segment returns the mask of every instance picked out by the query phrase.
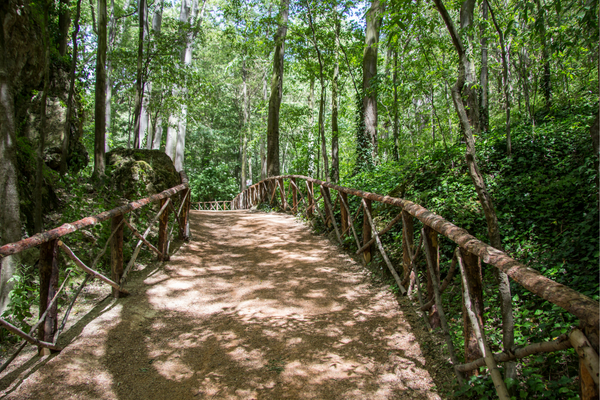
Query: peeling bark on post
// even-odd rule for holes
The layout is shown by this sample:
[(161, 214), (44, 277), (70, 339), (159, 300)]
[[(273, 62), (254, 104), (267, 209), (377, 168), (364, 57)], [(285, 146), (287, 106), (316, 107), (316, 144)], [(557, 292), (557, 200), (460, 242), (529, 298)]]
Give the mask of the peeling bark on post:
[[(469, 292), (471, 296), (473, 311), (480, 322), (481, 326), (485, 326), (483, 318), (483, 303), (482, 280), (482, 274), (481, 265), (478, 261), (478, 257), (470, 253), (463, 249), (460, 249), (464, 261), (465, 279), (469, 287)], [(478, 345), (476, 336), (470, 321), (466, 307), (466, 299), (463, 298), (463, 329), (465, 341), (464, 347), (465, 355), (465, 364), (483, 357)], [(477, 375), (478, 371), (474, 370), (468, 375)], [(463, 287), (463, 294), (465, 292)]]
[(292, 194), (293, 208), (293, 212), (295, 215), (298, 211), (298, 195), (296, 183), (296, 179), (295, 178), (291, 178), (292, 186)]
[[(58, 289), (58, 283), (59, 273), (57, 255), (58, 257), (58, 247), (56, 239), (42, 245), (40, 249), (40, 259), (39, 263), (40, 277), (40, 297), (39, 316), (45, 313), (48, 306)], [(47, 312), (45, 321), (40, 327), (38, 333), (38, 338), (40, 341), (53, 342), (53, 338), (57, 328), (57, 305), (55, 302)], [(50, 355), (50, 350), (40, 346), (38, 349), (39, 355)]]
[[(414, 245), (414, 221), (412, 216), (407, 212), (403, 210), (402, 213), (402, 221), (403, 225), (402, 232), (403, 264), (403, 280), (407, 280), (406, 279), (410, 273), (410, 279), (409, 288), (414, 287), (415, 279), (416, 279), (415, 272), (411, 270), (411, 265), (412, 261), (411, 259), (412, 249)], [(410, 296), (410, 289), (409, 294)]]
[[(433, 265), (434, 277), (429, 273), (430, 269), (427, 270), (427, 302), (431, 301), (434, 297), (434, 284), (439, 285), (439, 278), (440, 274), (439, 267), (439, 259), (438, 234), (431, 227), (425, 227), (424, 231), (423, 231), (427, 238), (424, 237), (423, 244), (426, 248), (427, 252), (431, 255)], [(441, 325), (439, 313), (435, 303), (429, 311), (429, 321), (432, 328), (433, 329), (439, 328)]]
[[(368, 243), (371, 239), (371, 227), (368, 220), (366, 211), (363, 216), (363, 234), (362, 238), (363, 242), (363, 246)], [(363, 255), (364, 259), (367, 264), (371, 261), (372, 257), (371, 253), (372, 249), (372, 245), (363, 251)], [(365, 199), (365, 206), (366, 204), (365, 210), (368, 210), (369, 214), (372, 214), (372, 204), (371, 200)]]
[[(114, 233), (110, 243), (111, 249), (111, 279), (115, 282), (120, 283), (123, 272), (123, 226), (122, 222), (124, 218), (123, 215), (115, 216), (111, 221), (111, 229)], [(113, 297), (117, 298), (121, 297), (121, 292), (113, 287), (112, 292)]]
[[(160, 217), (159, 224), (159, 233), (158, 248), (162, 255), (162, 257), (159, 257), (159, 261), (168, 261), (169, 259), (167, 252), (168, 233), (167, 230), (168, 226), (169, 212), (168, 208), (163, 211)], [(167, 200), (162, 199), (161, 202), (161, 208), (163, 207)]]
[(341, 196), (342, 203), (341, 212), (341, 221), (342, 235), (342, 239), (345, 235), (349, 235), (349, 216), (347, 211), (345, 207), (348, 203), (348, 197), (346, 193), (338, 192), (339, 196)]
[(313, 215), (314, 203), (314, 191), (313, 182), (306, 182), (308, 191), (307, 198), (308, 196), (308, 200), (307, 217), (312, 219)]

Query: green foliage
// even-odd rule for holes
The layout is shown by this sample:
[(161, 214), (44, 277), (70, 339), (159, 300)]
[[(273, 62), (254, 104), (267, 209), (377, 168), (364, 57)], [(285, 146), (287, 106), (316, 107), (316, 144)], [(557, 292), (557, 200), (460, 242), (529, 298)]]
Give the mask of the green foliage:
[(32, 267), (21, 265), (10, 279), (9, 282), (13, 282), (14, 286), (9, 295), (10, 301), (9, 305), (2, 315), (2, 318), (6, 319), (12, 322), (18, 327), (25, 331), (29, 331), (31, 327), (28, 322), (33, 315), (30, 310), (32, 305), (38, 304), (39, 300), (39, 292), (38, 285), (35, 281), (36, 276), (35, 271)]

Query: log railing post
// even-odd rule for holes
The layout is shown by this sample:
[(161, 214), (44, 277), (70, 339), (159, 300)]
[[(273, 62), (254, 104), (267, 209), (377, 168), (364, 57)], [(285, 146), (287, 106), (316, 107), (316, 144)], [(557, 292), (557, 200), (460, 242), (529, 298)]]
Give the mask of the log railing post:
[[(479, 321), (481, 326), (485, 326), (483, 318), (483, 302), (482, 279), (482, 272), (478, 257), (461, 248), (460, 250), (464, 264), (465, 277), (463, 280), (467, 282), (474, 313)], [(477, 337), (473, 329), (466, 306), (467, 299), (463, 298), (463, 325), (464, 341), (465, 363), (473, 361), (483, 357), (483, 355), (477, 341)], [(469, 375), (477, 374), (478, 370), (474, 370), (467, 373)], [(463, 297), (465, 292), (463, 287)]]
[(349, 216), (345, 206), (346, 205), (348, 204), (348, 197), (347, 193), (343, 192), (338, 192), (339, 196), (341, 197), (342, 207), (340, 208), (341, 212), (341, 222), (342, 234), (342, 238), (345, 236), (350, 234), (349, 229)]
[[(40, 272), (40, 298), (39, 315), (43, 315), (58, 289), (59, 270), (58, 265), (58, 240), (52, 240), (41, 245), (40, 252), (39, 268)], [(38, 339), (45, 342), (53, 342), (53, 338), (57, 328), (57, 303), (55, 302), (47, 312), (45, 321), (40, 325), (38, 333)], [(41, 346), (37, 348), (40, 355), (50, 355), (50, 350)]]
[(298, 195), (297, 191), (296, 180), (295, 178), (291, 178), (292, 194), (293, 212), (295, 215), (298, 211)]
[(277, 181), (279, 182), (280, 194), (281, 199), (282, 203), (282, 207), (284, 211), (287, 209), (287, 203), (284, 186), (284, 182), (283, 178), (281, 178)]
[(313, 182), (307, 182), (309, 181), (306, 182), (307, 186), (307, 196), (308, 200), (307, 217), (312, 219), (313, 215), (314, 203), (314, 189)]
[(414, 287), (415, 276), (414, 276), (415, 272), (411, 270), (411, 254), (413, 253), (412, 249), (414, 248), (414, 221), (412, 216), (407, 212), (403, 210), (402, 213), (402, 238), (403, 260), (404, 279), (405, 281), (410, 273), (411, 277), (409, 287), (409, 295), (410, 293), (410, 288)]
[(187, 188), (187, 196), (184, 195), (185, 201), (185, 203), (183, 207), (182, 212), (181, 220), (183, 224), (184, 236), (183, 240), (189, 240), (190, 236), (189, 221), (189, 216), (191, 205), (191, 190)]
[[(573, 333), (579, 330), (575, 330), (571, 335), (571, 341), (578, 354), (583, 352), (584, 349), (593, 354), (593, 357), (589, 357), (586, 361), (580, 354), (579, 361), (579, 370), (580, 386), (581, 400), (590, 400), (599, 398), (598, 374), (597, 370), (598, 366), (598, 358), (599, 348), (598, 344), (599, 340), (599, 328), (581, 323), (580, 326), (579, 339), (576, 343)], [(596, 367), (596, 371), (593, 376), (585, 362), (592, 362)], [(588, 345), (592, 349), (585, 349)], [(585, 344), (578, 343), (577, 342), (584, 342)]]
[[(110, 243), (111, 253), (111, 279), (115, 282), (119, 283), (122, 277), (124, 268), (123, 265), (123, 249), (124, 225), (122, 222), (124, 218), (122, 214), (111, 219), (111, 232), (114, 232)], [(112, 289), (112, 294), (114, 298), (119, 298), (122, 293), (114, 287)]]
[[(168, 234), (168, 230), (169, 208), (166, 208), (160, 217), (159, 222), (159, 234), (158, 245), (157, 247), (162, 255), (159, 258), (160, 261), (168, 261), (169, 258), (167, 252)], [(167, 200), (163, 199), (160, 204), (162, 208)]]
[[(367, 215), (366, 211), (363, 215), (363, 227), (362, 234), (363, 246), (367, 244), (371, 239), (371, 227)], [(363, 250), (363, 255), (364, 259), (367, 264), (371, 261), (372, 257), (372, 245)], [(372, 204), (371, 200), (364, 199), (364, 204), (369, 214), (372, 214)]]
[[(427, 250), (431, 256), (433, 269), (435, 275), (431, 276), (430, 269), (427, 270), (427, 294), (426, 303), (434, 299), (434, 284), (439, 285), (439, 256), (438, 233), (428, 226), (426, 226), (422, 232), (428, 237), (423, 239), (423, 245), (429, 247)], [(439, 314), (436, 304), (429, 310), (429, 322), (433, 330), (441, 326)], [(434, 278), (436, 282), (434, 283)]]

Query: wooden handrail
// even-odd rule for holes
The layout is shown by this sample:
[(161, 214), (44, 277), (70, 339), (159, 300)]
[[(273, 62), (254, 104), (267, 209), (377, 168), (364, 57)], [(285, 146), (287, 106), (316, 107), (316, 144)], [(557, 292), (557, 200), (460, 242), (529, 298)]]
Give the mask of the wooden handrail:
[[(600, 325), (600, 306), (598, 302), (566, 286), (547, 278), (539, 272), (517, 261), (504, 252), (499, 250), (469, 234), (466, 230), (455, 225), (436, 214), (419, 205), (408, 200), (378, 194), (340, 186), (301, 175), (284, 175), (265, 179), (265, 181), (275, 181), (281, 179), (301, 179), (344, 193), (370, 200), (399, 207), (423, 223), (454, 242), (462, 248), (478, 256), (486, 263), (495, 267), (504, 272), (513, 280), (531, 292), (566, 310), (590, 326), (596, 327)], [(260, 185), (262, 181), (252, 186)]]
[(66, 235), (77, 231), (91, 225), (94, 225), (143, 207), (153, 202), (168, 198), (189, 187), (186, 178), (184, 183), (154, 195), (144, 198), (96, 215), (84, 218), (74, 222), (64, 224), (59, 227), (53, 229), (13, 243), (10, 243), (0, 247), (0, 257), (11, 255), (59, 238)]

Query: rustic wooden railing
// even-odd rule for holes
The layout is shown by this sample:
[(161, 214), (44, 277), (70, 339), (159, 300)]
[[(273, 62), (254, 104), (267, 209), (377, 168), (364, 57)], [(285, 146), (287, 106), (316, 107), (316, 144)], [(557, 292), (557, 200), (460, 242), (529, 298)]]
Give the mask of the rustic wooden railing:
[[(65, 326), (71, 310), (77, 298), (90, 277), (95, 277), (112, 287), (112, 295), (117, 298), (130, 293), (124, 288), (127, 276), (133, 267), (143, 244), (157, 255), (158, 260), (165, 261), (169, 259), (169, 248), (174, 227), (178, 226), (178, 238), (184, 240), (189, 238), (190, 189), (186, 175), (182, 172), (180, 185), (143, 199), (132, 202), (97, 215), (88, 217), (33, 236), (14, 243), (10, 243), (0, 247), (0, 257), (6, 257), (34, 247), (40, 246), (40, 318), (28, 333), (0, 318), (0, 325), (25, 340), (17, 350), (0, 368), (0, 373), (12, 362), (27, 343), (36, 344), (41, 354), (47, 354), (51, 351), (60, 351), (61, 347), (56, 344)], [(88, 267), (62, 239), (66, 236), (81, 229), (111, 220), (111, 234), (104, 247), (96, 256), (93, 262)], [(85, 278), (72, 297), (59, 326), (57, 300), (59, 295), (68, 279), (69, 271), (63, 280), (63, 284), (59, 289), (59, 249), (77, 266), (87, 273)], [(160, 210), (153, 218), (142, 235), (125, 218), (128, 213), (156, 202), (160, 203)], [(124, 226), (139, 240), (128, 263), (124, 269), (123, 245)], [(107, 277), (94, 269), (96, 265), (110, 246), (111, 278)], [(159, 222), (157, 247), (150, 243), (146, 238), (157, 221)], [(169, 214), (172, 210), (177, 224), (173, 223), (170, 233), (168, 230)], [(179, 208), (175, 209), (173, 198), (179, 196)], [(37, 330), (37, 339), (33, 336)]]
[(216, 211), (233, 210), (233, 201), (209, 201), (207, 202), (199, 202), (198, 201), (196, 210), (207, 210)]
[[(426, 324), (442, 328), (457, 380), (462, 383), (466, 375), (480, 367), (487, 366), (500, 399), (511, 399), (496, 364), (520, 359), (529, 355), (562, 350), (573, 347), (580, 358), (580, 376), (582, 400), (598, 398), (599, 363), (598, 358), (598, 332), (600, 320), (600, 303), (568, 287), (552, 280), (512, 258), (507, 254), (477, 239), (466, 231), (419, 205), (406, 200), (343, 187), (304, 176), (286, 175), (266, 179), (249, 187), (234, 198), (233, 209), (248, 209), (264, 202), (273, 203), (279, 191), (280, 208), (311, 219), (317, 213), (326, 226), (332, 227), (339, 244), (351, 233), (364, 263), (370, 262), (375, 243), (402, 294), (417, 292), (420, 311), (429, 315), (422, 314)], [(485, 333), (483, 317), (483, 301), (481, 261), (506, 273), (512, 280), (536, 295), (562, 308), (579, 319), (580, 326), (571, 330), (569, 335), (562, 335), (550, 342), (534, 343), (521, 348), (505, 349), (502, 353), (492, 354)], [(458, 266), (461, 275), (463, 304), (463, 327), (465, 347), (465, 360), (461, 363), (456, 354), (442, 303), (442, 295), (452, 280)], [(380, 237), (402, 220), (402, 278), (387, 255)], [(400, 208), (399, 214), (378, 232), (372, 216), (372, 201)], [(457, 245), (444, 280), (440, 283), (440, 256), (438, 238), (440, 234)], [(427, 280), (426, 296), (422, 293), (417, 261), (420, 253), (424, 253), (426, 268), (421, 273)], [(423, 224), (419, 244), (414, 244), (414, 218)], [(357, 210), (352, 214), (350, 208), (349, 195), (360, 198)], [(362, 210), (362, 232), (356, 232), (355, 225)], [(300, 213), (298, 195), (305, 209)], [(336, 205), (340, 208), (339, 219), (335, 212)], [(338, 195), (332, 196), (332, 189)]]

